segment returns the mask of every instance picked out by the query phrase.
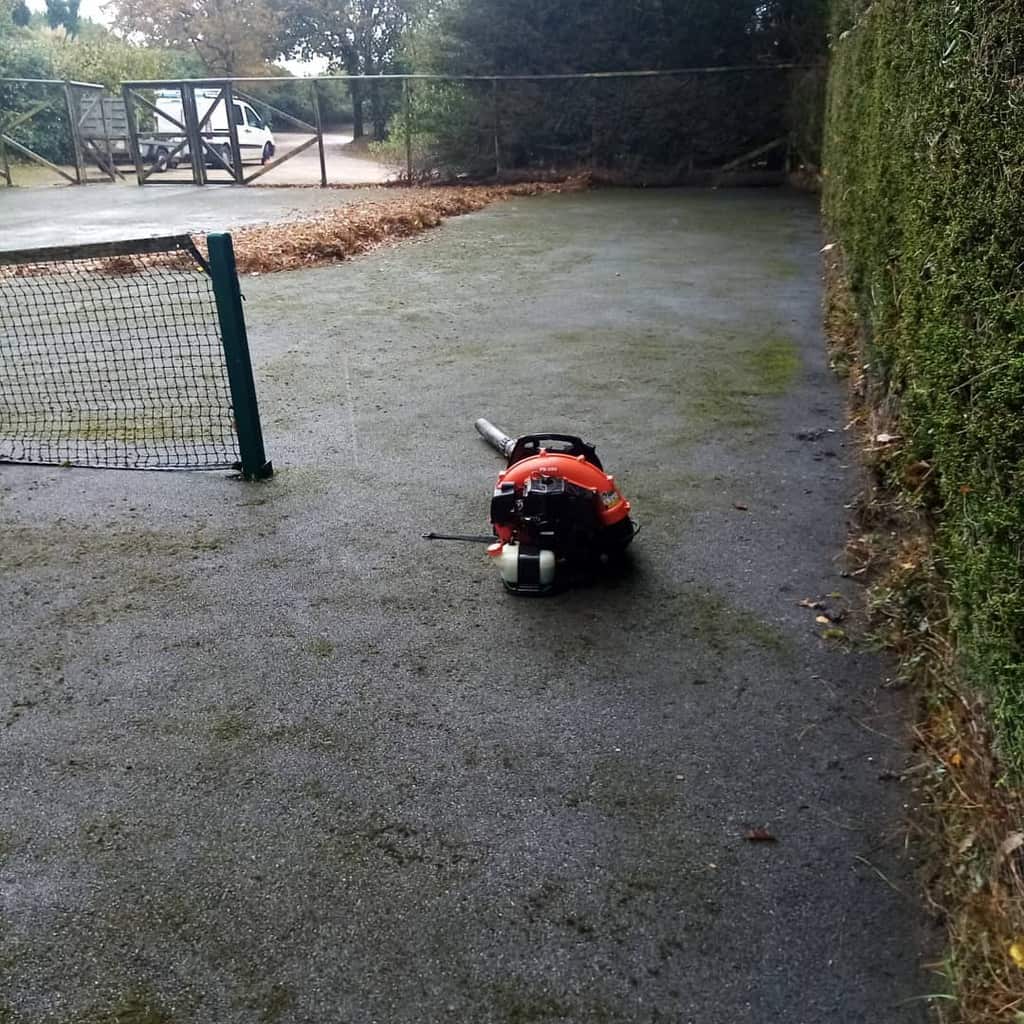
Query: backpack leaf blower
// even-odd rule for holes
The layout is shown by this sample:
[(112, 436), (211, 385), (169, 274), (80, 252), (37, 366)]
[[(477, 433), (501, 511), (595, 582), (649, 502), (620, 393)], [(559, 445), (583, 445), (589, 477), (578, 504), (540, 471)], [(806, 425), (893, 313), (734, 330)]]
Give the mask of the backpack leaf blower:
[(620, 556), (639, 530), (630, 518), (631, 506), (603, 467), (593, 445), (575, 436), (555, 433), (529, 434), (513, 439), (483, 418), (474, 423), (481, 436), (507, 459), (507, 467), (498, 476), (490, 504), (491, 537), (427, 534), (426, 538), (486, 542), (507, 591), (524, 594), (550, 593), (570, 570), (592, 570)]

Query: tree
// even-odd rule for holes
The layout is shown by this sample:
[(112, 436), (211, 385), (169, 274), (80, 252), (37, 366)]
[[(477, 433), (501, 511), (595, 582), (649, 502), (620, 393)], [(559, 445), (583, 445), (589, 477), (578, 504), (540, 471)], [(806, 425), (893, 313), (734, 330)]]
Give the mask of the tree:
[(119, 37), (106, 27), (89, 21), (83, 24), (79, 35), (73, 40), (53, 40), (50, 48), (52, 56), (54, 77), (102, 84), (112, 91), (118, 91), (122, 82), (128, 80), (198, 78), (206, 72), (195, 53), (142, 46)]
[(18, 27), (27, 27), (31, 19), (31, 12), (24, 0), (18, 0), (11, 8), (10, 16), (13, 24)]
[(810, 63), (823, 59), (827, 49), (828, 0), (769, 0), (757, 7), (753, 24), (760, 51), (765, 58), (783, 62)]
[[(793, 80), (786, 71), (761, 71), (759, 67), (808, 60), (825, 45), (821, 14), (828, 0), (448, 0), (418, 28), (408, 48), (417, 70), (454, 75), (538, 75), (612, 71), (677, 70), (689, 67), (754, 65), (758, 70), (725, 74), (588, 80), (562, 83), (506, 82), (492, 91), (472, 82), (416, 86), (412, 107), (419, 145), (445, 173), (494, 173), (496, 144), (503, 168), (572, 166), (579, 161), (620, 174), (661, 174), (670, 179), (696, 169), (710, 169), (784, 135), (788, 129), (786, 110)], [(810, 88), (793, 108), (808, 125), (820, 95)]]
[(751, 24), (759, 4), (754, 0), (544, 0), (450, 0), (424, 28), (423, 54), (432, 71), (470, 74), (522, 74), (619, 70), (666, 69), (695, 64), (745, 63), (751, 58)]
[[(305, 59), (325, 57), (332, 72), (342, 71), (350, 75), (370, 75), (386, 73), (395, 70), (401, 38), (421, 6), (414, 0), (279, 0), (279, 15), (283, 24), (288, 26), (284, 49)], [(372, 83), (367, 91), (359, 80), (351, 83), (353, 107), (353, 134), (356, 139), (365, 135), (364, 106), (368, 91), (376, 138), (383, 138), (387, 116), (386, 104), (377, 83)]]
[(138, 34), (149, 42), (175, 49), (193, 49), (211, 74), (232, 76), (265, 70), (266, 63), (280, 52), (278, 19), (266, 0), (112, 0), (116, 27), (127, 33)]
[(52, 30), (63, 27), (69, 36), (77, 36), (79, 29), (79, 12), (80, 0), (46, 0), (46, 17), (47, 23)]

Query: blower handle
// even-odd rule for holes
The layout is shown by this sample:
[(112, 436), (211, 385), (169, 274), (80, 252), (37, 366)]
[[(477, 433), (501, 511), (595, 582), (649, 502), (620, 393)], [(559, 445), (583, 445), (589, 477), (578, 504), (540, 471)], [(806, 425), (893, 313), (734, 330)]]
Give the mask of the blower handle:
[(507, 458), (511, 455), (517, 441), (505, 434), (485, 418), (480, 418), (475, 421), (475, 428), (485, 441)]

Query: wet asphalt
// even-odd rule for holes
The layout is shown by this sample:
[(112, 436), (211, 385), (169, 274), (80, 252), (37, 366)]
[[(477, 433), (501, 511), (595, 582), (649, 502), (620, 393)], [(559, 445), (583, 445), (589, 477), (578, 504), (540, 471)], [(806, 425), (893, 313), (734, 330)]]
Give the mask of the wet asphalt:
[[(813, 199), (782, 192), (613, 191), (512, 200), (344, 265), (242, 280), (267, 444), (278, 471), (269, 483), (246, 485), (222, 473), (172, 474), (0, 466), (0, 596), (7, 626), (0, 638), (0, 1014), (2, 1022), (624, 1022), (898, 1024), (925, 1020), (923, 954), (931, 938), (919, 909), (906, 833), (906, 697), (887, 683), (889, 667), (860, 640), (859, 589), (841, 574), (847, 511), (858, 481), (820, 328), (819, 228)], [(480, 532), (499, 460), (471, 428), (481, 414), (513, 433), (544, 429), (579, 433), (594, 441), (643, 524), (626, 571), (546, 600), (506, 596), (481, 549), (421, 541), (424, 531)], [(852, 609), (838, 627), (825, 627), (800, 600)]]
[(113, 184), (104, 181), (80, 187), (57, 188), (47, 187), (0, 189), (0, 251), (102, 242), (193, 232), (225, 230), (244, 225), (300, 219), (324, 208), (372, 199), (380, 193), (373, 189), (262, 188), (214, 184), (201, 189), (187, 184), (170, 184), (163, 180), (141, 189), (132, 182)]

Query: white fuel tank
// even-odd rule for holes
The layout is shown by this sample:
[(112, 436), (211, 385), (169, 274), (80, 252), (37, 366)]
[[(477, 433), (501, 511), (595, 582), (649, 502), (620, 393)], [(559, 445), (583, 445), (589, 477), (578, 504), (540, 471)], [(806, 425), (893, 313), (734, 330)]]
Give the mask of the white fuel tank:
[(548, 589), (554, 583), (556, 564), (554, 551), (546, 549), (531, 549), (523, 550), (517, 542), (508, 543), (495, 543), (488, 548), (488, 553), (494, 560), (504, 583), (511, 589), (536, 590)]

